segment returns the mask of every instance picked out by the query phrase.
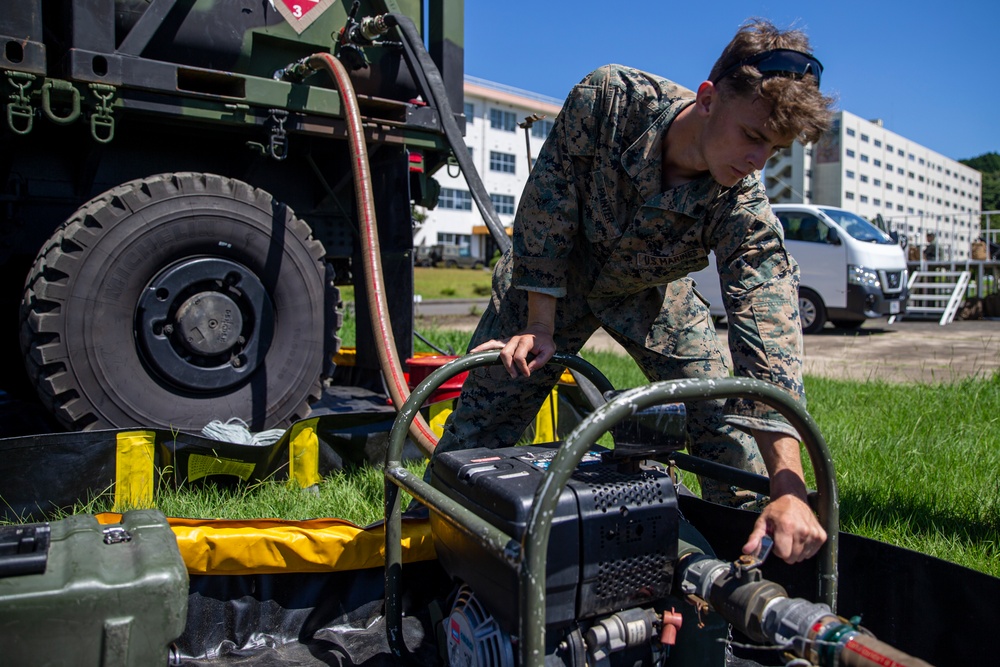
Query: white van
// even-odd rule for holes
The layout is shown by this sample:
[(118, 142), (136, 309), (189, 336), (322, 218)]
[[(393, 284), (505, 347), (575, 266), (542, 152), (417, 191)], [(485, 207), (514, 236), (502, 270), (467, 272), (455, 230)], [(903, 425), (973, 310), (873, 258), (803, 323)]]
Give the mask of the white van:
[[(907, 297), (907, 264), (903, 249), (895, 240), (855, 213), (840, 208), (802, 204), (776, 204), (771, 207), (784, 228), (786, 248), (800, 265), (801, 279), (799, 295), (800, 315), (804, 333), (818, 333), (828, 320), (836, 327), (852, 329), (859, 327), (866, 319), (903, 314), (905, 310)], [(708, 268), (691, 275), (696, 282), (698, 291), (709, 301), (712, 315), (717, 317), (725, 316), (718, 275), (713, 254)]]

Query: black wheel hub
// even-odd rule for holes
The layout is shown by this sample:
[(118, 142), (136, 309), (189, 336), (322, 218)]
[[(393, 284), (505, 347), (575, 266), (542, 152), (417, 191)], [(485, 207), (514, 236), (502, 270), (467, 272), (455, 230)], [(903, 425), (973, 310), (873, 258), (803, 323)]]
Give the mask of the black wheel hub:
[(136, 312), (137, 339), (144, 359), (160, 378), (172, 384), (189, 390), (209, 392), (226, 389), (246, 380), (264, 359), (273, 336), (274, 312), (271, 300), (257, 276), (243, 265), (226, 259), (202, 257), (183, 260), (161, 271), (149, 284), (139, 299)]

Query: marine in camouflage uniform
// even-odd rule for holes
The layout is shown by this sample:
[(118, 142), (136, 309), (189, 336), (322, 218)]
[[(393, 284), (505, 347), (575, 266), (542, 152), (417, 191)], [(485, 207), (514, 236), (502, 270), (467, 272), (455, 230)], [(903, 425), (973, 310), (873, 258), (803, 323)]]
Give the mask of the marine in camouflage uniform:
[[(736, 375), (759, 378), (782, 386), (799, 399), (803, 396), (801, 373), (802, 342), (797, 305), (798, 267), (785, 250), (781, 225), (772, 213), (757, 174), (748, 175), (732, 187), (721, 186), (709, 174), (664, 192), (661, 164), (662, 143), (673, 118), (694, 101), (694, 93), (665, 79), (612, 64), (599, 69), (574, 88), (533, 168), (515, 219), (513, 246), (495, 268), (491, 303), (474, 334), (471, 347), (492, 339), (507, 339), (522, 330), (527, 318), (527, 292), (534, 291), (557, 297), (554, 339), (559, 351), (575, 354), (599, 326), (624, 346), (650, 380), (725, 377), (729, 374), (706, 303), (687, 274), (705, 268), (709, 251), (716, 252), (729, 322), (729, 343)], [(511, 378), (502, 366), (473, 370), (437, 451), (476, 446), (508, 446), (515, 443), (562, 371), (551, 363), (525, 377)], [(752, 437), (738, 427), (797, 434), (781, 416), (766, 406), (744, 399), (687, 405), (691, 454), (762, 474), (767, 473)], [(702, 492), (710, 500), (734, 505), (747, 497), (705, 478)]]

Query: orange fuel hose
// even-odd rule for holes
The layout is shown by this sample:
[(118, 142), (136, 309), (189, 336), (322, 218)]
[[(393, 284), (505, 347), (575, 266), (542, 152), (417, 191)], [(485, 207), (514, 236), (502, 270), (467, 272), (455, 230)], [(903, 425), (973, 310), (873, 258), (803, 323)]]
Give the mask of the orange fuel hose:
[[(410, 392), (398, 357), (387, 306), (384, 280), (380, 258), (380, 251), (365, 135), (354, 89), (345, 67), (330, 53), (317, 53), (305, 60), (305, 64), (312, 69), (324, 69), (332, 76), (341, 94), (351, 153), (353, 178), (360, 216), (364, 280), (368, 297), (372, 328), (376, 335), (376, 344), (379, 363), (392, 400), (397, 409), (405, 402)], [(410, 434), (416, 444), (430, 457), (438, 440), (422, 415), (418, 414), (410, 426)]]

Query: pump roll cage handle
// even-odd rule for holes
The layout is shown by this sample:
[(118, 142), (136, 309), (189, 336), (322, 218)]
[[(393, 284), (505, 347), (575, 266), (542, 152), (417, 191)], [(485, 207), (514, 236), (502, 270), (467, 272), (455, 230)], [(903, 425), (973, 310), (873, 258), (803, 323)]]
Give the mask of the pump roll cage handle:
[[(386, 632), (390, 649), (397, 657), (404, 657), (401, 596), (402, 542), (400, 488), (437, 512), (456, 529), (503, 560), (518, 572), (520, 664), (525, 667), (544, 667), (545, 626), (545, 565), (552, 520), (560, 493), (583, 456), (606, 431), (626, 417), (639, 410), (664, 403), (740, 398), (761, 402), (777, 410), (802, 436), (816, 479), (815, 509), (828, 537), (819, 554), (818, 597), (836, 611), (839, 502), (832, 458), (824, 439), (803, 404), (773, 384), (754, 379), (736, 378), (679, 380), (658, 382), (623, 392), (593, 411), (568, 435), (552, 461), (534, 497), (523, 540), (516, 539), (487, 522), (402, 466), (401, 454), (410, 423), (426, 400), (448, 379), (470, 369), (499, 363), (498, 350), (464, 356), (434, 371), (416, 387), (400, 409), (391, 429), (385, 464), (385, 530), (386, 552), (385, 587)], [(614, 388), (598, 369), (580, 357), (556, 353), (551, 362), (579, 372), (593, 382), (602, 393)], [(710, 475), (715, 467), (731, 471), (729, 467), (716, 464), (699, 472)]]

